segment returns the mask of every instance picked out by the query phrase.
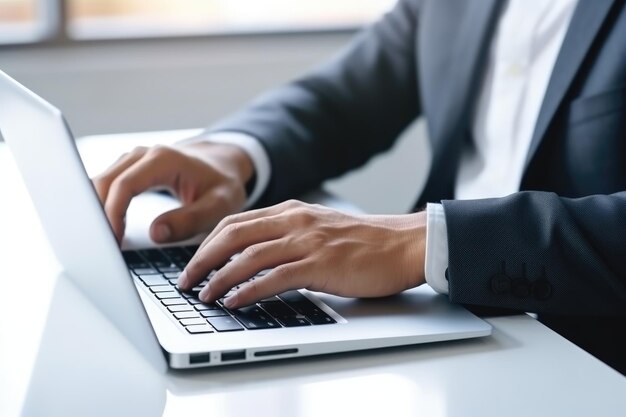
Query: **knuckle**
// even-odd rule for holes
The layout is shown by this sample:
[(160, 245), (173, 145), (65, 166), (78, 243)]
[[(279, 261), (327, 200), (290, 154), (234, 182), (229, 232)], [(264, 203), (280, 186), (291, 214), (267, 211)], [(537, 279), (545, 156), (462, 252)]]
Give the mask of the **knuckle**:
[(237, 215), (235, 214), (232, 214), (225, 216), (220, 223), (224, 226), (224, 227), (237, 222)]
[(260, 257), (262, 253), (262, 249), (260, 245), (252, 245), (243, 250), (241, 254), (245, 259), (256, 259)]
[(241, 228), (240, 224), (236, 223), (232, 223), (225, 226), (222, 232), (224, 236), (228, 239), (235, 239), (239, 234), (241, 230)]
[(145, 146), (137, 146), (131, 151), (126, 154), (125, 155), (137, 157), (143, 156), (148, 150), (149, 148)]
[(129, 177), (125, 175), (121, 175), (112, 181), (110, 186), (110, 190), (113, 194), (128, 193), (132, 187), (132, 181)]
[(316, 218), (314, 211), (307, 207), (299, 207), (294, 209), (292, 215), (299, 226), (305, 227), (310, 225), (315, 222)]
[[(211, 193), (211, 202), (213, 206), (221, 209), (225, 209), (229, 211), (234, 211), (235, 207), (233, 207), (233, 197), (232, 193), (227, 190), (220, 188), (214, 188)], [(224, 220), (228, 219), (228, 222), (232, 222), (232, 214), (231, 216), (227, 216)]]
[(151, 147), (147, 152), (150, 157), (154, 159), (159, 159), (166, 158), (174, 154), (175, 152), (172, 148), (164, 145), (157, 145), (152, 147)]
[(293, 267), (283, 264), (278, 266), (273, 269), (272, 275), (276, 280), (284, 282), (288, 282), (293, 280), (293, 274), (294, 276)]
[(223, 232), (224, 228), (229, 224), (228, 221), (227, 217), (225, 217), (218, 221), (217, 222), (212, 233), (214, 235), (218, 235)]
[(301, 201), (294, 199), (290, 199), (286, 201), (283, 204), (285, 208), (292, 209), (299, 207), (303, 204)]

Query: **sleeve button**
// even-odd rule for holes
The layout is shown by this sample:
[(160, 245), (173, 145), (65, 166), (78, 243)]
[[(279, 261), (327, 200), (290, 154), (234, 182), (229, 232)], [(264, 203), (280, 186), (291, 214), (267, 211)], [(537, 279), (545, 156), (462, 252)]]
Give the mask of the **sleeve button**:
[(511, 289), (511, 280), (506, 274), (502, 273), (496, 273), (491, 279), (491, 288), (492, 292), (496, 295), (501, 295), (510, 293)]
[(512, 293), (517, 297), (527, 297), (530, 293), (530, 286), (528, 281), (524, 278), (516, 278), (512, 280)]
[(532, 284), (532, 292), (534, 297), (538, 300), (544, 300), (548, 299), (551, 295), (552, 291), (552, 287), (549, 282), (545, 279), (540, 279)]

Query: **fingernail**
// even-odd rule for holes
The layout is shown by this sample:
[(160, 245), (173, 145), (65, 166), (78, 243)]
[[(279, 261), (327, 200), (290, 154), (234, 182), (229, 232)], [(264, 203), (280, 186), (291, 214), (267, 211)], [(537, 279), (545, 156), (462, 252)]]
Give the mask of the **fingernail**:
[(224, 300), (224, 304), (227, 308), (231, 308), (235, 307), (238, 299), (238, 292), (235, 292), (234, 294)]
[(181, 288), (185, 288), (186, 286), (187, 276), (186, 271), (182, 271), (177, 280), (177, 286)]
[(169, 226), (165, 224), (157, 224), (154, 229), (155, 235), (156, 240), (160, 241), (164, 241), (169, 240), (172, 234)]
[(206, 303), (209, 299), (210, 288), (210, 284), (208, 281), (207, 283), (204, 288), (203, 288), (199, 294), (199, 296), (200, 300)]

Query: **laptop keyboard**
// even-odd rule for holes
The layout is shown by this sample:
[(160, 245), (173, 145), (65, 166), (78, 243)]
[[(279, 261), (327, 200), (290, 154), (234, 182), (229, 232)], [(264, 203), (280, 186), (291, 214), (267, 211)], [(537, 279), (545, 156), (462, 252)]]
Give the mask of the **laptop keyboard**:
[[(138, 279), (172, 317), (190, 334), (197, 334), (304, 326), (319, 325), (337, 323), (334, 319), (298, 291), (289, 291), (261, 301), (253, 305), (234, 310), (227, 309), (223, 304), (223, 298), (212, 304), (205, 304), (198, 299), (199, 293), (216, 271), (212, 271), (205, 280), (188, 292), (184, 292), (176, 286), (178, 276), (199, 246), (186, 246), (132, 251), (124, 251), (123, 256), (132, 275)], [(260, 272), (249, 280), (265, 275), (269, 270)], [(240, 287), (236, 286), (232, 291)]]

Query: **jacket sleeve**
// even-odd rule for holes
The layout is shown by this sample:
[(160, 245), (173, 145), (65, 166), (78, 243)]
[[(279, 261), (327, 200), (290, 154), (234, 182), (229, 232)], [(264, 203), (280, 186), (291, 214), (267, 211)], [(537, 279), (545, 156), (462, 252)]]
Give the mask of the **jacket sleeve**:
[(418, 3), (412, 0), (402, 0), (380, 20), (359, 34), (343, 52), (329, 62), (306, 75), (257, 99), (241, 111), (212, 127), (210, 131), (235, 131), (248, 134), (258, 139), (268, 153), (272, 168), (272, 177), (259, 205), (273, 204), (318, 186), (326, 179), (334, 177), (363, 164), (373, 155), (391, 147), (395, 140), (418, 114), (418, 102), (415, 35)]
[(575, 199), (563, 198), (549, 192), (520, 192), (504, 198), (469, 201), (443, 201), (447, 225), (449, 260), (448, 274), (450, 299), (455, 302), (550, 314), (577, 316), (626, 316), (626, 191), (610, 195), (598, 195)]

